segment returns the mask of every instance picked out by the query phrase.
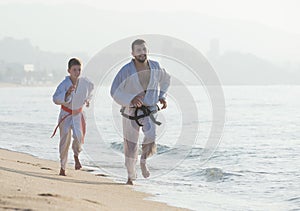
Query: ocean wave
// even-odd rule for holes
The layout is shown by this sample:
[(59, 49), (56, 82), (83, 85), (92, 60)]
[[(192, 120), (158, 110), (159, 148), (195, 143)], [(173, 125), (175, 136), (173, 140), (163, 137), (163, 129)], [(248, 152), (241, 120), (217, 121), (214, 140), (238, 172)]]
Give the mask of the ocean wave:
[[(181, 145), (171, 146), (159, 144), (157, 144), (157, 155), (160, 155), (166, 153), (171, 156), (175, 156), (179, 154), (183, 154), (186, 155), (186, 159), (190, 159), (199, 158), (205, 153), (205, 149), (200, 147), (195, 147), (191, 148), (191, 146)], [(123, 142), (111, 142), (110, 145), (111, 148), (119, 152), (122, 152), (123, 154)], [(139, 147), (139, 154), (141, 151), (141, 147)]]
[(196, 177), (201, 178), (208, 182), (214, 182), (227, 180), (233, 176), (243, 176), (240, 174), (225, 172), (222, 169), (218, 168), (204, 168), (206, 169), (202, 169), (187, 175), (185, 176), (189, 177), (194, 178)]
[[(161, 154), (171, 150), (175, 150), (170, 147), (166, 145), (157, 144), (157, 154)], [(111, 148), (120, 152), (123, 152), (123, 142), (113, 142), (109, 145), (111, 145)]]
[(287, 200), (288, 201), (295, 201), (300, 202), (300, 197), (294, 197)]

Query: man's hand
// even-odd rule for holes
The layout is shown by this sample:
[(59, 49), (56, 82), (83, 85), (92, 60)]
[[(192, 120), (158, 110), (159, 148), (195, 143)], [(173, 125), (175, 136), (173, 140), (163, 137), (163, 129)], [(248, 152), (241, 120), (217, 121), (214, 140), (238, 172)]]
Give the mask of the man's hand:
[(143, 104), (142, 100), (143, 98), (144, 97), (139, 95), (135, 97), (134, 98), (131, 102), (133, 106), (137, 107), (141, 107)]
[(164, 105), (160, 108), (163, 109), (167, 108), (167, 102), (163, 99), (159, 99), (160, 104), (162, 104)]

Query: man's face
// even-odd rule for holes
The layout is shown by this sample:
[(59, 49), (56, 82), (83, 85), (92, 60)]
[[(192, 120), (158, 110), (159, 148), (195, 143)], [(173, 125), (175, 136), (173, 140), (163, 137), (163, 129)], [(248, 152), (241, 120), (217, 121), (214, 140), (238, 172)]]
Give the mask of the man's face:
[(79, 65), (72, 65), (70, 69), (68, 69), (68, 71), (70, 75), (71, 78), (76, 79), (80, 76), (81, 70), (81, 66)]
[(148, 48), (147, 47), (145, 43), (138, 45), (134, 45), (133, 51), (132, 52), (132, 56), (138, 61), (142, 63), (144, 63), (147, 59)]

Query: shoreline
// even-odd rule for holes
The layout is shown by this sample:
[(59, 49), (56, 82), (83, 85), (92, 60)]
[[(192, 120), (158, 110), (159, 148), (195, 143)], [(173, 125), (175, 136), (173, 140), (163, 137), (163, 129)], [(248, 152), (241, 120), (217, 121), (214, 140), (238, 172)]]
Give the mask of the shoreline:
[[(4, 88), (19, 87), (55, 87), (59, 84), (59, 80), (58, 82), (54, 82), (41, 84), (31, 84), (25, 85), (27, 84), (14, 83), (10, 83), (0, 82), (0, 88)], [(254, 86), (259, 87), (287, 87), (296, 86), (300, 86), (300, 84), (252, 84), (254, 85), (248, 84), (223, 84), (220, 86), (225, 87), (236, 87), (240, 86), (245, 87), (250, 87)], [(200, 86), (198, 85), (187, 85), (190, 86)], [(111, 85), (106, 85), (109, 86)], [(172, 85), (175, 86), (177, 85)]]
[(41, 159), (25, 153), (16, 152), (0, 148), (0, 182), (1, 186), (0, 199), (0, 209), (12, 209), (16, 210), (20, 209), (31, 210), (120, 210), (188, 210), (181, 208), (173, 207), (161, 202), (151, 201), (146, 199), (150, 194), (136, 191), (130, 186), (120, 183), (115, 182), (111, 179), (89, 173), (83, 170), (75, 171), (72, 166), (68, 165), (67, 170), (67, 176), (58, 176), (59, 163), (54, 161)]
[(20, 87), (52, 87), (58, 85), (54, 83), (36, 84), (31, 84), (25, 85), (27, 84), (14, 83), (10, 83), (0, 82), (0, 88), (5, 88)]

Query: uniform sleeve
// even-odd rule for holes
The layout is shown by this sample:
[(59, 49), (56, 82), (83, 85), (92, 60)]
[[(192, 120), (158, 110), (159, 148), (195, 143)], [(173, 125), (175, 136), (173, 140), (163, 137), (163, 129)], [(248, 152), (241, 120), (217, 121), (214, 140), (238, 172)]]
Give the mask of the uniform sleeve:
[(160, 90), (159, 99), (165, 99), (167, 94), (166, 94), (170, 85), (170, 78), (171, 78), (169, 74), (164, 70), (166, 69), (161, 69), (161, 77), (159, 82)]
[(110, 93), (115, 102), (123, 106), (130, 106), (132, 100), (135, 96), (135, 95), (128, 93), (125, 88), (126, 83), (127, 73), (126, 69), (122, 68), (118, 73), (114, 79), (111, 88)]
[(69, 95), (66, 99), (65, 97), (67, 90), (64, 85), (63, 82), (57, 87), (57, 88), (53, 96), (53, 102), (58, 105), (62, 105), (70, 103), (72, 99), (72, 95)]
[(91, 81), (89, 84), (88, 91), (88, 96), (86, 100), (86, 102), (90, 102), (93, 96), (94, 85)]

